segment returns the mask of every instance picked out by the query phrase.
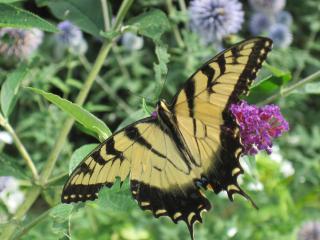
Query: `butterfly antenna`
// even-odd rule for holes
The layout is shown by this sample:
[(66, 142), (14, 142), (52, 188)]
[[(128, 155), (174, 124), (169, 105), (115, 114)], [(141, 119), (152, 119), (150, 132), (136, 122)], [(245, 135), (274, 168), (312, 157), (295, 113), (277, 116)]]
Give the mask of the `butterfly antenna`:
[(162, 96), (164, 89), (164, 87), (166, 83), (168, 74), (167, 74), (163, 77), (165, 78), (161, 81), (160, 85), (161, 84), (160, 86), (161, 90), (159, 91), (159, 95), (156, 97), (160, 98)]
[(126, 89), (126, 91), (127, 91), (133, 96), (141, 99), (142, 101), (144, 98), (147, 103), (155, 104), (155, 103), (154, 99), (151, 98), (146, 96), (140, 95), (131, 91), (130, 89)]

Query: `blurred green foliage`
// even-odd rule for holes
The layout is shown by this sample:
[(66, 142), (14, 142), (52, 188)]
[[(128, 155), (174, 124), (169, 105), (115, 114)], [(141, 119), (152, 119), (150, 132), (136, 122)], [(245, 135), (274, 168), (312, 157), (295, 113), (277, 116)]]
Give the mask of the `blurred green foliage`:
[[(5, 206), (0, 205), (0, 221), (8, 224), (0, 227), (0, 232), (10, 224), (16, 224), (15, 236), (24, 239), (75, 239), (110, 239), (114, 240), (163, 239), (187, 239), (189, 235), (184, 223), (174, 224), (166, 218), (154, 219), (150, 213), (141, 211), (131, 196), (127, 182), (120, 188), (119, 183), (110, 189), (102, 189), (97, 201), (73, 205), (64, 205), (60, 203), (61, 190), (69, 172), (94, 146), (98, 141), (97, 136), (110, 136), (109, 127), (112, 132), (148, 114), (159, 97), (169, 100), (187, 79), (200, 65), (219, 51), (214, 45), (203, 46), (196, 35), (189, 31), (186, 13), (182, 1), (134, 1), (120, 29), (106, 31), (100, 1), (82, 0), (55, 1), (37, 0), (29, 4), (22, 2), (14, 6), (23, 14), (27, 14), (22, 8), (39, 13), (41, 19), (29, 14), (30, 20), (23, 27), (35, 26), (50, 31), (56, 30), (48, 22), (56, 23), (65, 19), (71, 20), (86, 33), (85, 37), (89, 47), (86, 55), (73, 55), (67, 51), (61, 56), (56, 54), (53, 34), (47, 33), (41, 48), (33, 58), (23, 64), (15, 66), (0, 66), (1, 100), (1, 112), (19, 137), (40, 174), (67, 118), (71, 114), (78, 122), (69, 134), (48, 181), (26, 215), (21, 222), (9, 221), (14, 214), (7, 211)], [(218, 195), (207, 193), (214, 210), (204, 214), (204, 224), (196, 224), (196, 239), (295, 239), (301, 223), (308, 220), (319, 219), (320, 213), (320, 110), (320, 78), (313, 82), (296, 89), (285, 96), (276, 99), (290, 125), (291, 131), (274, 144), (280, 148), (270, 156), (261, 153), (256, 159), (243, 158), (242, 164), (246, 166), (246, 172), (241, 179), (241, 184), (259, 207), (258, 211), (242, 198), (237, 196), (233, 203), (222, 193)], [(288, 1), (286, 8), (294, 17), (292, 46), (284, 49), (273, 49), (254, 86), (248, 99), (252, 103), (261, 103), (273, 94), (279, 93), (289, 85), (297, 83), (320, 69), (320, 16), (318, 10), (318, 0), (304, 1)], [(0, 176), (15, 176), (19, 181), (26, 194), (41, 183), (33, 180), (31, 173), (14, 145), (6, 145), (0, 141)], [(83, 107), (74, 105), (79, 90), (85, 87), (84, 82), (93, 67), (96, 57), (104, 39), (114, 42), (108, 55)], [(129, 49), (122, 45), (121, 36), (128, 31), (140, 34), (144, 38), (143, 49)], [(224, 45), (229, 45), (250, 36), (246, 21), (241, 33), (225, 40)], [(107, 1), (110, 24), (120, 9), (119, 1)], [(245, 3), (246, 14), (251, 15), (250, 10)], [(0, 8), (12, 6), (1, 4)]]

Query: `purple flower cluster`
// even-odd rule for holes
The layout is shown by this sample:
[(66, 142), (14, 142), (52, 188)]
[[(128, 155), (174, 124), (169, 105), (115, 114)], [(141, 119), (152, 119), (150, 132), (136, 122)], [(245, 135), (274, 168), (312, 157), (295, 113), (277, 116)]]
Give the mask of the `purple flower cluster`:
[(250, 0), (249, 2), (251, 6), (255, 11), (251, 18), (249, 27), (252, 34), (257, 35), (266, 35), (274, 41), (274, 47), (284, 48), (288, 47), (292, 41), (292, 34), (290, 30), (290, 27), (292, 23), (292, 17), (290, 13), (283, 10), (285, 6), (286, 0)]
[(189, 12), (190, 18), (190, 24), (191, 30), (199, 35), (203, 43), (208, 44), (214, 42), (221, 41), (225, 37), (231, 34), (237, 33), (241, 28), (242, 24), (244, 20), (244, 13), (242, 9), (242, 4), (237, 0), (194, 0), (190, 2)]
[(272, 139), (281, 136), (283, 132), (289, 131), (289, 126), (287, 121), (283, 117), (278, 106), (274, 105), (267, 105), (263, 107), (258, 107), (253, 105), (249, 105), (246, 101), (242, 101), (238, 104), (233, 104), (230, 106), (230, 110), (239, 126), (240, 130), (240, 136), (242, 144), (244, 148), (244, 153), (250, 155), (254, 155), (258, 153), (258, 151), (265, 150), (270, 154), (272, 146)]

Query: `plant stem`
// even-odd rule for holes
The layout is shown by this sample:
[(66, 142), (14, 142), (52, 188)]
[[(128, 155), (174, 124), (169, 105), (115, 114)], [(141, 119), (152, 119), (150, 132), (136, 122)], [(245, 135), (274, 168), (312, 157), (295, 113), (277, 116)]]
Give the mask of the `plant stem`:
[(179, 5), (180, 9), (184, 12), (187, 12), (187, 9), (186, 4), (184, 0), (179, 0), (178, 3), (179, 1)]
[(20, 238), (24, 235), (33, 227), (43, 220), (49, 214), (51, 209), (48, 209), (40, 215), (38, 216), (29, 223), (22, 227), (22, 229), (18, 229), (20, 230), (15, 234), (15, 240), (21, 239)]
[(318, 79), (320, 78), (320, 71), (318, 71), (301, 80), (300, 81), (293, 84), (292, 85), (285, 88), (276, 93), (260, 103), (258, 104), (260, 105), (264, 105), (274, 101), (275, 100), (280, 97), (284, 97), (291, 93), (293, 90), (297, 89), (307, 83)]
[(0, 123), (12, 137), (15, 144), (20, 154), (24, 160), (31, 171), (33, 176), (34, 181), (35, 180), (38, 180), (39, 176), (38, 172), (29, 154), (25, 148), (21, 141), (17, 135), (15, 131), (7, 120), (0, 114)]
[[(174, 24), (172, 28), (173, 30), (174, 35), (177, 43), (180, 48), (183, 48), (185, 45), (178, 28), (176, 24)], [(171, 16), (175, 13), (173, 12), (176, 11), (173, 5), (172, 0), (167, 0), (166, 3), (168, 11), (169, 17), (173, 17)]]
[(110, 23), (109, 12), (107, 0), (100, 0), (102, 7), (102, 11), (103, 15), (104, 23), (105, 30), (106, 32), (110, 30), (111, 26)]
[[(117, 96), (117, 95), (99, 75), (98, 74), (96, 81), (101, 87), (109, 96), (111, 98), (118, 103), (118, 106), (123, 109), (126, 113), (130, 115), (133, 111), (131, 110), (130, 106), (127, 105), (127, 103)], [(86, 70), (88, 70), (92, 69), (92, 67), (91, 65), (85, 57), (86, 56), (82, 56), (81, 55), (80, 60)]]
[(120, 30), (121, 24), (128, 11), (131, 6), (133, 2), (133, 0), (124, 0), (120, 7), (119, 11), (116, 18), (115, 23), (113, 27), (113, 30)]

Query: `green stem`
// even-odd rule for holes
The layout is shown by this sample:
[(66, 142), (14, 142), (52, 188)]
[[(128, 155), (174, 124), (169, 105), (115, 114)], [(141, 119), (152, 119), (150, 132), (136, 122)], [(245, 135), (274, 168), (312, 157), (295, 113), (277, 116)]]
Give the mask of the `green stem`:
[(120, 30), (121, 24), (133, 2), (133, 0), (124, 0), (120, 7), (119, 11), (116, 18), (115, 23), (113, 27), (113, 30)]
[[(133, 111), (131, 110), (130, 106), (127, 105), (127, 103), (117, 96), (117, 95), (105, 82), (98, 74), (96, 81), (101, 87), (109, 96), (111, 98), (115, 101), (117, 102), (118, 106), (128, 114), (132, 114)], [(85, 57), (86, 56), (82, 56), (81, 55), (80, 60), (86, 70), (88, 70), (92, 69), (92, 67), (91, 65)]]
[(2, 115), (0, 113), (0, 125), (2, 125), (7, 132), (11, 135), (16, 146), (20, 154), (24, 160), (31, 171), (33, 176), (34, 181), (35, 180), (38, 180), (39, 176), (38, 172), (29, 154), (25, 148), (21, 141), (12, 127), (9, 122), (5, 119), (4, 119)]
[[(174, 24), (172, 28), (174, 35), (174, 36), (179, 47), (182, 48), (186, 45), (185, 44), (183, 40), (179, 30), (176, 24)], [(173, 5), (172, 0), (167, 0), (166, 3), (168, 11), (169, 17), (173, 17), (172, 16), (176, 10), (175, 9)]]
[(29, 223), (24, 226), (15, 234), (14, 239), (17, 240), (24, 236), (28, 231), (44, 219), (48, 216), (51, 210), (52, 209), (48, 209), (40, 215), (38, 216)]
[(276, 93), (260, 103), (258, 104), (260, 105), (264, 105), (272, 102), (278, 98), (280, 97), (284, 97), (291, 93), (293, 90), (297, 89), (307, 83), (318, 79), (320, 78), (320, 71), (318, 71), (301, 80), (300, 81), (293, 84), (292, 85), (285, 88)]
[(104, 21), (104, 25), (105, 29), (106, 32), (110, 30), (111, 27), (110, 22), (109, 13), (107, 0), (100, 0), (102, 8), (103, 17)]
[(187, 9), (186, 4), (184, 0), (179, 0), (178, 3), (179, 1), (179, 5), (180, 9), (184, 12), (187, 12)]
[(68, 176), (68, 172), (64, 172), (60, 174), (57, 174), (59, 175), (53, 177), (50, 179), (48, 179), (46, 187), (47, 186), (54, 184), (54, 183), (59, 181), (65, 177)]

